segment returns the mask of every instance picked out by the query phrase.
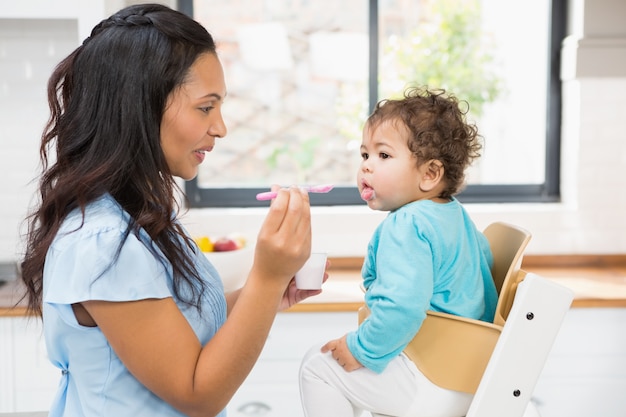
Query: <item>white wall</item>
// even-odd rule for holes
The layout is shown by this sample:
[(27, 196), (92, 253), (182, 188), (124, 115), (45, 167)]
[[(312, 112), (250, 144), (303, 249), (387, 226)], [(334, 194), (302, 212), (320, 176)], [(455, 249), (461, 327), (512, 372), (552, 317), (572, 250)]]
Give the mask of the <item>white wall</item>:
[[(564, 50), (563, 89), (564, 99), (562, 149), (562, 202), (553, 204), (472, 204), (466, 206), (481, 229), (492, 221), (501, 220), (516, 223), (530, 230), (534, 236), (527, 252), (533, 254), (609, 254), (626, 253), (626, 194), (622, 192), (626, 187), (624, 168), (626, 164), (626, 78), (626, 2), (619, 0), (571, 0), (573, 10), (581, 11), (571, 16), (572, 36), (566, 41)], [(50, 73), (60, 49), (50, 44), (47, 50), (52, 51), (47, 62), (28, 64), (20, 50), (11, 49), (0, 36), (0, 200), (0, 262), (14, 262), (20, 251), (19, 227), (35, 189), (32, 182), (37, 164), (37, 149), (40, 132), (48, 114), (43, 90), (44, 79), (34, 75)], [(314, 247), (329, 251), (331, 256), (359, 256), (364, 254), (370, 234), (386, 214), (372, 211), (365, 207), (321, 207), (313, 209)], [(12, 2), (0, 8), (0, 35), (4, 18), (43, 17), (53, 9), (55, 17), (77, 19), (78, 39), (83, 39), (86, 28), (110, 11), (110, 2), (89, 2), (89, 11), (80, 0), (28, 0), (21, 2)], [(182, 218), (192, 233), (224, 234), (234, 231), (256, 233), (263, 219), (266, 209), (204, 209), (188, 211)], [(34, 94), (23, 94), (7, 81), (8, 71), (23, 70), (31, 65), (31, 83), (40, 89)], [(544, 87), (528, 85), (540, 93)], [(524, 118), (520, 115), (520, 129), (524, 128)]]
[[(38, 149), (41, 134), (49, 114), (46, 97), (46, 83), (55, 66), (87, 37), (95, 24), (118, 9), (139, 0), (21, 0), (1, 3), (0, 11), (0, 278), (4, 270), (1, 264), (13, 262), (18, 259), (21, 245), (20, 230), (24, 225), (23, 221), (36, 190), (36, 173), (38, 169)], [(175, 4), (175, 0), (160, 0), (171, 6)]]

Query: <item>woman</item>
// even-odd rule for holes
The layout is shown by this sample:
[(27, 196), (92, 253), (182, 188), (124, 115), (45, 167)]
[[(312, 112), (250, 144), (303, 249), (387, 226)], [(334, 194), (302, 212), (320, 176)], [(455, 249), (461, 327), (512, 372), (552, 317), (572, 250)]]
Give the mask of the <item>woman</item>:
[(257, 237), (254, 263), (243, 289), (225, 295), (218, 274), (176, 219), (175, 176), (188, 180), (196, 176), (199, 165), (227, 131), (220, 110), (227, 92), (223, 72), (211, 35), (196, 21), (163, 5), (129, 6), (96, 25), (88, 38), (57, 67), (49, 80), (48, 94), (51, 116), (42, 138), (41, 153), (43, 172), (40, 182), (40, 201), (30, 218), (27, 248), (22, 267), (30, 309), (43, 317), (48, 356), (63, 376), (49, 416), (219, 416), (259, 356), (277, 311), (320, 291), (298, 291), (291, 279), (311, 252), (311, 231), (308, 195), (300, 189), (279, 190)]

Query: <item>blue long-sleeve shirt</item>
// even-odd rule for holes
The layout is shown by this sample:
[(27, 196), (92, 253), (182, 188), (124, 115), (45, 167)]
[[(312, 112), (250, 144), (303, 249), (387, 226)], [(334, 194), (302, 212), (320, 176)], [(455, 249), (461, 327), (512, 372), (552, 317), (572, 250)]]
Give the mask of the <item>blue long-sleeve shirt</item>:
[(362, 269), (363, 283), (366, 289), (365, 302), (370, 311), (369, 317), (355, 331), (348, 334), (347, 343), (352, 354), (363, 365), (376, 372), (382, 372), (390, 361), (401, 352), (418, 331), (426, 315), (427, 309), (492, 322), (497, 301), (497, 294), (490, 270), (493, 263), (493, 257), (486, 237), (478, 230), (461, 204), (454, 198), (448, 203), (441, 204), (428, 200), (422, 200), (410, 203), (390, 213), (376, 230), (369, 244), (367, 256)]

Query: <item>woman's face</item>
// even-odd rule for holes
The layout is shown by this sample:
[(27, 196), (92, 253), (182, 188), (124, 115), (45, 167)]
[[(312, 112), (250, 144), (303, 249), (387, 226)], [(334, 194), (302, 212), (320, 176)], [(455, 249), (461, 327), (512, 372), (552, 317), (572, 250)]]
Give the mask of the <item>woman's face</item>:
[(206, 53), (199, 56), (191, 67), (184, 83), (172, 92), (168, 98), (165, 111), (161, 123), (161, 146), (171, 174), (187, 180), (193, 179), (198, 174), (198, 166), (204, 161), (205, 153), (213, 150), (216, 137), (224, 137), (227, 131), (221, 112), (221, 107), (226, 94), (226, 89), (223, 70), (218, 57), (212, 53)]

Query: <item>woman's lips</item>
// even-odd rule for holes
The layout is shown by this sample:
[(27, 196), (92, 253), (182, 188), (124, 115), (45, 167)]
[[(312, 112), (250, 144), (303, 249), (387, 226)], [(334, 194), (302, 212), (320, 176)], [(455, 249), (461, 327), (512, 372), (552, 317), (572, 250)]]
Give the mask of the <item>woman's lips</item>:
[(211, 152), (213, 148), (214, 147), (210, 147), (202, 149), (201, 149), (194, 151), (194, 153), (200, 164), (201, 163), (203, 162), (207, 152)]
[(197, 150), (199, 151), (194, 151), (194, 154), (199, 163), (201, 163), (203, 162), (206, 155), (204, 150)]

